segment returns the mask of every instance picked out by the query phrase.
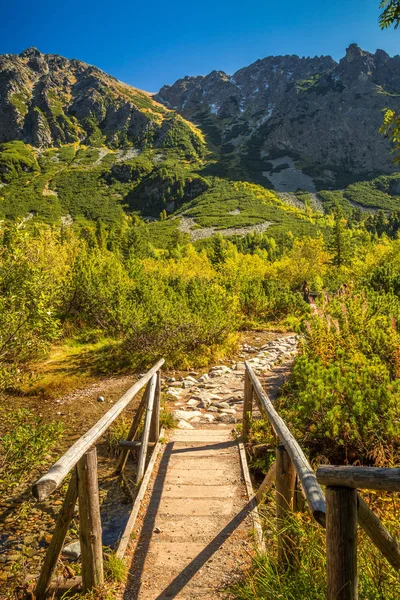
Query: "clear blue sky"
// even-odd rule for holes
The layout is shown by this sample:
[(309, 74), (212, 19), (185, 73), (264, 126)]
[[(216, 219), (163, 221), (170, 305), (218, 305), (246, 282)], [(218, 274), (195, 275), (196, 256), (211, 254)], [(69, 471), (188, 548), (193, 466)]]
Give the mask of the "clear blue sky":
[(148, 91), (156, 91), (163, 85), (186, 75), (206, 74), (214, 69), (223, 70), (230, 74), (261, 57), (277, 54), (298, 54), (304, 56), (331, 54), (336, 60), (343, 56), (346, 47), (353, 42), (370, 51), (382, 48), (392, 55), (400, 53), (400, 31), (388, 30), (381, 32), (378, 25), (379, 0), (288, 0), (282, 2), (267, 0), (202, 0), (175, 0), (168, 2), (157, 0), (28, 0), (6, 1), (1, 2), (0, 41), (0, 53), (18, 53), (30, 46), (36, 46), (44, 53), (57, 53), (70, 58), (77, 58), (97, 66), (126, 82)]

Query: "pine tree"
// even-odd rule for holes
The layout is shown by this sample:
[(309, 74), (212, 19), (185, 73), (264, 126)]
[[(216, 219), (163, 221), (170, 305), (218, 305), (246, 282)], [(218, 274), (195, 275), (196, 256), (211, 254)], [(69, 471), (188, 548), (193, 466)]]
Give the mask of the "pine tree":
[(341, 210), (339, 206), (336, 206), (333, 214), (334, 218), (334, 223), (332, 235), (328, 248), (333, 254), (332, 262), (335, 266), (340, 267), (344, 265), (349, 259), (351, 250), (350, 246), (349, 233), (347, 229), (347, 224), (344, 218)]

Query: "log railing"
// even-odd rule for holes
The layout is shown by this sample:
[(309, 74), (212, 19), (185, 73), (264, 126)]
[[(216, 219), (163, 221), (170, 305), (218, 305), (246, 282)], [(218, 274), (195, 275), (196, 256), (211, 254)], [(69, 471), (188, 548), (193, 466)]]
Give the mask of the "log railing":
[[(146, 388), (132, 423), (127, 439), (120, 442), (121, 451), (119, 456), (116, 473), (124, 477), (124, 470), (131, 447), (140, 447), (136, 476), (137, 492), (132, 512), (117, 549), (117, 556), (122, 557), (126, 549), (138, 510), (158, 452), (162, 435), (160, 431), (160, 370), (165, 360), (160, 360), (124, 394), (116, 404), (89, 430), (71, 446), (63, 456), (33, 485), (32, 492), (38, 500), (45, 500), (60, 486), (68, 474), (72, 471), (72, 475), (43, 564), (35, 590), (35, 599), (40, 600), (46, 597), (51, 587), (58, 560), (61, 554), (70, 523), (74, 516), (77, 499), (79, 507), (79, 533), (81, 549), (82, 569), (81, 587), (85, 593), (104, 582), (102, 536), (97, 471), (97, 453), (95, 444), (145, 385)], [(144, 427), (141, 441), (134, 441), (140, 430), (141, 421), (145, 413)], [(146, 470), (146, 462), (149, 447), (155, 448)]]
[[(263, 418), (269, 420), (277, 439), (276, 459), (258, 489), (255, 497), (258, 503), (262, 502), (265, 490), (275, 485), (276, 497), (276, 511), (278, 530), (278, 560), (282, 567), (291, 567), (294, 557), (294, 542), (290, 538), (285, 524), (291, 511), (299, 507), (298, 491), (301, 491), (317, 523), (326, 528), (327, 552), (327, 600), (357, 600), (357, 523), (363, 529), (394, 569), (400, 571), (400, 545), (365, 502), (357, 493), (357, 489), (400, 491), (400, 469), (389, 468), (347, 467), (321, 466), (315, 474), (297, 441), (291, 433), (261, 385), (249, 363), (245, 362), (243, 421), (242, 435), (244, 443), (248, 442), (250, 431), (254, 398)], [(326, 485), (326, 497), (320, 485)]]

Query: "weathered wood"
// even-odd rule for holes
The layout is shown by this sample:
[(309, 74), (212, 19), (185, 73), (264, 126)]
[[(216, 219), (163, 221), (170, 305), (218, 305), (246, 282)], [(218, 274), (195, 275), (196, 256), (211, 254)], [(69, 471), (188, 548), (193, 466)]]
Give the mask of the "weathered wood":
[(161, 389), (161, 374), (158, 370), (156, 382), (155, 396), (149, 436), (149, 440), (154, 443), (158, 441), (160, 430), (160, 411)]
[(278, 562), (281, 567), (286, 568), (290, 567), (293, 563), (294, 559), (294, 549), (295, 541), (288, 528), (288, 518), (291, 512), (296, 473), (288, 453), (283, 445), (278, 445), (276, 453), (276, 509), (278, 536)]
[(359, 524), (369, 537), (374, 544), (382, 553), (394, 569), (400, 570), (400, 545), (397, 541), (389, 532), (365, 501), (358, 494), (358, 520)]
[(271, 466), (268, 472), (265, 476), (256, 493), (256, 498), (258, 503), (261, 502), (265, 492), (268, 489), (270, 489), (275, 481), (276, 475), (276, 461), (274, 461)]
[(250, 377), (246, 368), (244, 379), (244, 393), (243, 414), (242, 431), (242, 435), (243, 443), (245, 444), (248, 442), (250, 430), (250, 420), (252, 412), (253, 389)]
[(358, 600), (357, 563), (357, 490), (346, 487), (327, 487), (326, 492), (327, 511), (326, 516), (327, 577), (327, 600)]
[[(125, 530), (121, 538), (116, 552), (116, 556), (121, 559), (124, 555), (129, 542), (131, 533), (135, 524), (138, 513), (145, 493), (147, 489), (154, 466), (162, 446), (161, 442), (159, 440), (155, 447), (143, 478), (138, 492), (128, 521), (126, 525)], [(165, 432), (163, 428), (160, 433), (160, 439), (164, 436)]]
[(164, 363), (164, 358), (155, 365), (137, 382), (125, 393), (122, 397), (97, 423), (69, 448), (67, 452), (51, 467), (49, 471), (34, 484), (32, 490), (34, 496), (40, 500), (47, 498), (62, 482), (66, 476), (77, 463), (84, 454), (104, 433), (120, 414), (142, 387), (148, 382)]
[(297, 474), (296, 475), (296, 479), (293, 500), (293, 511), (296, 512), (304, 512), (306, 508), (306, 503), (305, 498), (303, 494)]
[(249, 500), (249, 507), (253, 523), (254, 534), (256, 543), (256, 549), (260, 552), (265, 552), (266, 548), (264, 543), (262, 526), (258, 509), (258, 505), (256, 497), (254, 493), (248, 466), (245, 448), (243, 443), (239, 441), (238, 443), (242, 469), (243, 477), (246, 487), (247, 493)]
[[(137, 434), (144, 412), (148, 401), (149, 383), (148, 383), (138, 408), (133, 419), (130, 429), (127, 436), (127, 441), (133, 441)], [(121, 452), (119, 456), (115, 474), (120, 474), (125, 467), (129, 454), (129, 447), (125, 447)]]
[[(123, 448), (127, 448), (128, 450), (132, 448), (139, 448), (143, 445), (141, 441), (134, 441), (120, 440), (117, 444)], [(148, 447), (154, 447), (156, 443), (156, 442), (148, 442)]]
[(362, 489), (393, 491), (400, 491), (400, 468), (384, 468), (326, 465), (328, 466), (320, 466), (317, 471), (317, 477), (319, 482), (324, 485), (335, 486), (339, 486)]
[(153, 409), (155, 397), (156, 388), (157, 384), (157, 376), (155, 373), (150, 380), (149, 391), (149, 395), (142, 438), (142, 444), (140, 450), (137, 470), (136, 479), (136, 483), (140, 482), (144, 474), (150, 431), (151, 424), (153, 413)]
[(77, 464), (78, 482), (79, 513), (80, 521), (80, 537), (82, 564), (83, 592), (87, 592), (103, 583), (104, 579), (103, 568), (102, 539), (97, 471), (97, 455), (96, 448), (94, 447), (87, 451)]
[(52, 538), (46, 553), (41, 572), (35, 590), (35, 597), (39, 600), (46, 597), (47, 592), (50, 588), (55, 569), (63, 547), (70, 523), (74, 515), (75, 507), (78, 495), (77, 475), (74, 469), (64, 501), (59, 513)]
[(64, 599), (71, 595), (75, 596), (77, 593), (82, 591), (82, 576), (77, 576), (69, 579), (59, 576), (52, 581), (48, 591), (48, 594), (51, 598), (56, 597), (61, 597)]
[(304, 493), (315, 519), (322, 525), (324, 525), (326, 508), (325, 497), (314, 473), (297, 441), (291, 433), (283, 420), (278, 414), (268, 396), (264, 391), (261, 386), (249, 363), (245, 362), (247, 372), (251, 380), (254, 392), (260, 401), (264, 412), (267, 416), (289, 455), (299, 478)]

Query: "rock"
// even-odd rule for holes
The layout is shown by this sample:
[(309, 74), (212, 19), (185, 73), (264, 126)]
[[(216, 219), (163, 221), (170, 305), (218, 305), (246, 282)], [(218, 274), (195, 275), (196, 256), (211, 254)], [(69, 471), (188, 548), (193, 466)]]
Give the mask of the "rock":
[(181, 388), (183, 387), (182, 382), (174, 381), (173, 383), (172, 381), (169, 385), (170, 388)]
[(226, 423), (230, 424), (232, 423), (236, 423), (236, 420), (233, 415), (227, 414), (219, 414), (216, 419), (217, 419), (218, 422), (222, 423)]
[(98, 396), (97, 399), (97, 401), (101, 403), (105, 401), (104, 397), (102, 396)]
[(219, 365), (212, 367), (210, 370), (210, 374), (215, 372), (230, 373), (231, 371), (231, 369), (225, 365)]
[(193, 387), (197, 384), (197, 380), (196, 383), (195, 383), (190, 380), (184, 380), (182, 384), (182, 387), (185, 389)]
[(189, 376), (193, 377), (197, 377), (199, 374), (199, 373), (195, 371), (191, 371), (190, 373), (189, 371)]
[(213, 406), (215, 406), (220, 409), (227, 409), (231, 408), (228, 402), (213, 402)]
[(203, 420), (210, 423), (214, 421), (215, 417), (215, 416), (211, 414), (205, 413), (203, 416)]
[(78, 540), (70, 542), (70, 543), (64, 547), (62, 552), (64, 556), (72, 560), (78, 560), (81, 555), (81, 552), (80, 541)]
[(154, 533), (158, 534), (162, 533), (162, 531), (159, 527), (155, 527), (153, 531), (154, 531)]
[(167, 377), (166, 380), (166, 382), (171, 383), (175, 382), (176, 381), (175, 377)]
[(184, 378), (184, 382), (191, 382), (195, 384), (197, 383), (197, 380), (192, 376), (190, 375)]
[(179, 410), (180, 409), (172, 411), (172, 415), (175, 419), (179, 420), (183, 419), (184, 420), (190, 420), (196, 417), (201, 416), (202, 416), (203, 413), (199, 411), (191, 411)]
[(198, 382), (203, 383), (207, 382), (209, 379), (209, 378), (208, 374), (204, 374), (198, 378)]
[(188, 400), (186, 404), (189, 406), (197, 406), (199, 403), (199, 401), (195, 399), (192, 399)]
[(209, 406), (207, 410), (209, 411), (207, 412), (218, 412), (218, 408), (216, 406), (210, 405), (212, 406)]
[(208, 408), (210, 406), (211, 402), (212, 401), (208, 398), (204, 398), (203, 401), (202, 399), (198, 405), (198, 408)]
[(238, 362), (240, 363), (236, 363), (233, 367), (233, 370), (243, 372), (246, 370), (244, 362)]
[(236, 410), (232, 408), (222, 408), (224, 409), (219, 409), (219, 412), (225, 414), (237, 415), (236, 414)]
[(188, 422), (182, 419), (177, 422), (176, 427), (179, 429), (184, 429), (191, 430), (195, 428)]

